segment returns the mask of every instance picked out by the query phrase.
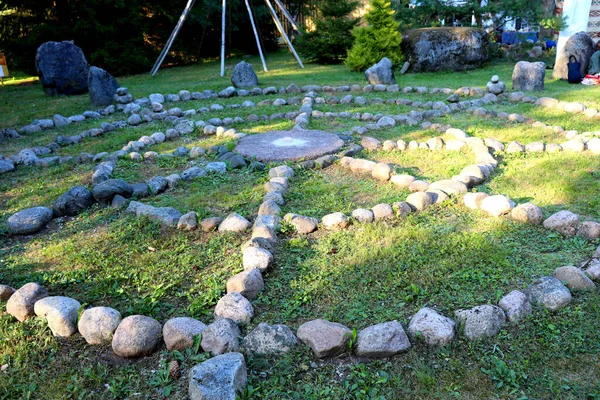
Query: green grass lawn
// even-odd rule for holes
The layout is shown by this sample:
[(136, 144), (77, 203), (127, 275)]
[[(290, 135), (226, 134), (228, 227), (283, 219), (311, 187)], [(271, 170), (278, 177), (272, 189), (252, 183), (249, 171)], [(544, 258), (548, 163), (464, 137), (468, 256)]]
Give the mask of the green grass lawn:
[[(455, 309), (495, 303), (503, 296), (564, 265), (577, 265), (591, 256), (597, 244), (466, 209), (459, 201), (451, 200), (404, 219), (357, 226), (338, 232), (318, 231), (305, 237), (283, 229), (272, 269), (265, 274), (266, 288), (253, 303), (257, 314), (244, 334), (261, 322), (286, 324), (293, 329), (313, 318), (325, 318), (359, 330), (373, 324), (396, 319), (406, 327), (411, 316), (423, 306), (433, 307), (451, 318)], [(91, 164), (65, 165), (46, 168), (24, 167), (0, 176), (0, 282), (15, 287), (37, 280), (53, 294), (71, 296), (83, 304), (112, 306), (125, 315), (144, 314), (163, 322), (174, 316), (191, 316), (210, 324), (215, 304), (224, 293), (227, 278), (242, 270), (240, 247), (250, 235), (176, 231), (114, 209), (95, 206), (77, 217), (54, 220), (42, 233), (24, 238), (5, 234), (7, 217), (21, 209), (38, 205), (48, 206), (73, 185), (91, 186)], [(600, 399), (600, 292), (575, 293), (573, 304), (555, 313), (539, 310), (516, 326), (507, 325), (493, 338), (471, 342), (462, 337), (443, 348), (428, 348), (418, 343), (407, 353), (386, 360), (368, 360), (349, 355), (318, 361), (304, 344), (283, 357), (247, 357), (249, 386), (244, 399)], [(114, 355), (109, 346), (87, 346), (79, 334), (67, 339), (55, 339), (43, 320), (34, 317), (21, 324), (7, 314), (0, 314), (0, 383), (0, 399), (187, 399), (187, 370), (208, 357), (201, 351), (169, 352), (164, 349), (142, 360), (123, 360)], [(600, 221), (600, 158), (587, 153), (499, 154), (500, 165), (480, 190), (541, 206), (545, 217), (563, 208), (581, 214), (583, 218)], [(328, 213), (405, 200), (409, 192), (335, 165), (322, 170), (296, 171), (281, 210), (319, 218)], [(200, 217), (223, 216), (234, 211), (254, 220), (263, 196), (267, 173), (246, 168), (181, 184), (176, 189), (142, 200), (152, 205), (174, 207), (183, 212), (196, 211)], [(0, 128), (25, 125), (35, 118), (79, 113), (90, 107), (87, 96), (46, 98), (37, 82), (13, 82), (0, 89)], [(450, 178), (475, 160), (470, 151), (364, 151), (356, 157), (393, 164), (395, 171), (430, 181)], [(229, 76), (221, 78), (215, 62), (161, 70), (157, 76), (137, 75), (118, 79), (136, 98), (156, 92), (176, 94), (179, 90), (220, 89), (229, 85)], [(363, 75), (339, 66), (308, 65), (301, 71), (289, 54), (268, 55), (269, 74), (256, 69), (262, 86), (366, 83)], [(565, 134), (462, 112), (431, 121), (459, 128), (473, 136), (508, 141), (563, 143)], [(513, 63), (497, 62), (472, 72), (398, 75), (400, 86), (483, 87), (494, 73), (510, 84)], [(170, 128), (166, 123), (155, 123), (111, 132), (59, 150), (61, 155), (118, 150), (131, 140)], [(600, 131), (600, 120), (522, 104), (499, 103), (485, 108), (526, 115), (549, 124), (582, 131)], [(192, 164), (186, 157), (138, 162), (120, 159), (114, 177), (134, 182), (182, 171)], [(548, 73), (545, 91), (539, 94), (600, 108), (600, 89), (551, 80)], [(72, 135), (100, 124), (90, 121), (0, 143), (0, 154), (14, 154), (25, 147), (46, 144), (59, 135)], [(426, 140), (440, 133), (401, 125), (368, 133), (382, 140)], [(180, 146), (234, 145), (229, 138), (205, 137), (198, 132), (178, 140), (151, 147), (151, 151), (168, 152)], [(411, 110), (407, 107), (383, 104), (363, 105), (315, 105), (316, 111), (355, 111), (396, 115)], [(327, 118), (310, 120), (310, 128), (342, 133), (365, 122)], [(236, 130), (250, 134), (293, 127), (292, 121), (270, 120), (236, 126)], [(295, 111), (296, 106), (224, 110), (207, 118)], [(370, 93), (366, 98), (405, 98), (422, 101), (445, 100), (440, 94)], [(178, 104), (183, 110), (218, 104), (241, 103), (240, 99), (213, 99)], [(185, 372), (180, 380), (169, 377), (168, 363), (177, 358)], [(227, 60), (228, 75), (239, 59)], [(255, 67), (261, 65), (257, 57), (248, 59)], [(215, 159), (209, 156), (196, 161), (201, 164)], [(102, 121), (122, 119), (117, 114)]]

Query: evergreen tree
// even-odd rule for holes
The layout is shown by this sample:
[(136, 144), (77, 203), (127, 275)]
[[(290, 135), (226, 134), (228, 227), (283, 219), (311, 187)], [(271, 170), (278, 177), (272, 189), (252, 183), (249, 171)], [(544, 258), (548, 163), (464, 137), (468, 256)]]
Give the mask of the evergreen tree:
[(371, 10), (364, 16), (369, 26), (356, 28), (353, 32), (354, 38), (354, 45), (348, 52), (348, 56), (346, 60), (346, 64), (351, 70), (358, 71), (363, 71), (379, 61), (384, 57), (389, 58), (395, 67), (403, 62), (404, 58), (400, 47), (402, 38), (399, 29), (399, 24), (395, 19), (391, 4), (389, 0), (371, 0)]
[(322, 64), (335, 64), (340, 63), (346, 58), (347, 52), (353, 44), (353, 38), (351, 33), (358, 23), (360, 18), (355, 18), (350, 15), (360, 3), (357, 1), (335, 0), (326, 0), (320, 5), (321, 17), (315, 21), (316, 28), (314, 31), (305, 33), (296, 40), (297, 47), (304, 58), (310, 61)]

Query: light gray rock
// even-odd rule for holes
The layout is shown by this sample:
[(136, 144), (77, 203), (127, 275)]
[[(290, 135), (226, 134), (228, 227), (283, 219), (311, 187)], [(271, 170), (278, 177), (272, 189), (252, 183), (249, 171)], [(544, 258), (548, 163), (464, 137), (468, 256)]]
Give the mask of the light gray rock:
[(543, 216), (541, 208), (531, 203), (523, 203), (512, 209), (510, 214), (512, 218), (518, 221), (537, 225), (542, 224)]
[(380, 181), (381, 181), (385, 182), (390, 180), (392, 173), (392, 168), (386, 163), (377, 163), (377, 164), (373, 166), (373, 168), (371, 172), (372, 177)]
[(546, 68), (546, 64), (542, 62), (534, 62), (532, 63), (524, 61), (519, 61), (515, 66), (513, 71), (512, 82), (513, 90), (520, 91), (531, 91), (544, 90), (544, 83)]
[(397, 187), (401, 189), (404, 189), (410, 187), (410, 185), (415, 179), (413, 176), (405, 174), (400, 174), (402, 175), (395, 175), (391, 177), (390, 181)]
[(300, 326), (297, 331), (297, 338), (310, 347), (318, 358), (332, 357), (346, 351), (347, 344), (352, 335), (352, 331), (348, 328), (341, 324), (328, 321), (321, 319), (317, 319), (305, 323)]
[(392, 356), (408, 350), (412, 346), (401, 324), (395, 320), (388, 322), (382, 323), (365, 328), (358, 333), (357, 338), (356, 354), (359, 356), (377, 358), (391, 357)]
[(188, 181), (193, 179), (200, 178), (206, 175), (206, 170), (202, 168), (195, 166), (187, 169), (181, 173), (181, 179), (185, 181)]
[(76, 300), (68, 297), (58, 296), (50, 296), (37, 301), (34, 306), (34, 311), (37, 316), (46, 319), (49, 327), (55, 336), (62, 337), (68, 337), (77, 332), (77, 325), (78, 311), (82, 305)]
[(594, 290), (596, 286), (595, 285), (590, 278), (586, 275), (584, 271), (579, 268), (572, 266), (564, 266), (555, 269), (553, 273), (554, 277), (559, 280), (571, 290)]
[(282, 177), (286, 178), (291, 179), (294, 177), (294, 172), (292, 168), (288, 166), (282, 165), (277, 167), (269, 169), (269, 177), (273, 178), (278, 177)]
[(391, 61), (386, 56), (377, 63), (365, 71), (365, 76), (368, 82), (373, 85), (382, 84), (387, 85), (396, 84), (395, 79), (393, 71), (393, 66)]
[(243, 251), (243, 266), (245, 270), (257, 269), (261, 272), (266, 271), (273, 261), (273, 257), (270, 251), (259, 247), (250, 247)]
[(324, 216), (321, 221), (325, 229), (332, 230), (346, 229), (349, 225), (349, 222), (347, 217), (342, 213), (340, 212), (335, 212)]
[(181, 350), (192, 347), (194, 342), (194, 337), (201, 334), (206, 328), (205, 324), (193, 318), (185, 317), (177, 317), (168, 320), (164, 325), (162, 332), (165, 344), (168, 351)]
[(575, 235), (580, 219), (579, 215), (573, 213), (567, 210), (562, 210), (550, 216), (550, 217), (543, 221), (543, 226), (547, 229), (554, 230), (566, 236), (571, 236)]
[(112, 341), (112, 348), (115, 354), (121, 357), (130, 358), (134, 358), (151, 355), (159, 345), (160, 341), (162, 327), (160, 323), (152, 318), (140, 315), (132, 315), (123, 319), (114, 333)]
[(406, 198), (406, 202), (414, 209), (418, 211), (422, 211), (424, 210), (433, 204), (433, 200), (431, 195), (425, 192), (416, 192), (411, 194)]
[(40, 285), (37, 283), (31, 282), (24, 285), (15, 292), (8, 300), (6, 307), (6, 312), (16, 318), (21, 322), (25, 321), (28, 317), (35, 315), (34, 308), (34, 304), (38, 301), (48, 296), (48, 292)]
[(592, 221), (583, 221), (579, 226), (577, 233), (578, 236), (591, 241), (595, 240), (600, 238), (600, 223)]
[(502, 215), (510, 213), (513, 207), (513, 203), (506, 196), (500, 195), (495, 195), (491, 196), (487, 196), (482, 200), (480, 208), (491, 216), (498, 217)]
[(284, 220), (293, 226), (297, 233), (302, 234), (308, 234), (313, 232), (317, 230), (319, 221), (315, 218), (294, 214), (287, 214), (284, 216)]
[(235, 292), (231, 292), (222, 297), (217, 303), (214, 311), (215, 319), (219, 319), (228, 318), (239, 324), (248, 324), (254, 315), (254, 311), (253, 307), (249, 301), (239, 293)]
[(495, 336), (500, 330), (506, 321), (505, 315), (502, 309), (498, 307), (490, 305), (480, 305), (467, 310), (458, 310), (454, 313), (457, 319), (464, 331), (465, 336), (470, 340), (476, 340), (485, 337)]
[(200, 223), (200, 225), (204, 233), (205, 232), (209, 232), (217, 230), (219, 225), (223, 222), (223, 218), (219, 217), (210, 217), (203, 219)]
[(219, 174), (223, 174), (226, 173), (226, 169), (227, 167), (226, 163), (222, 162), (210, 162), (212, 163), (208, 163), (205, 167), (206, 172), (211, 172)]
[(33, 207), (18, 212), (10, 216), (7, 221), (8, 228), (13, 235), (23, 235), (35, 233), (39, 231), (45, 227), (47, 223), (51, 221), (53, 217), (53, 211), (46, 207)]
[(177, 229), (181, 230), (185, 230), (188, 231), (197, 229), (198, 225), (196, 212), (192, 211), (190, 212), (185, 214), (181, 216), (177, 224)]
[(229, 353), (217, 356), (193, 367), (190, 371), (189, 378), (188, 396), (190, 400), (236, 400), (244, 390), (247, 384), (247, 373), (245, 361), (243, 355), (239, 353)]
[(538, 304), (542, 305), (551, 311), (557, 310), (569, 304), (572, 300), (572, 296), (568, 288), (557, 279), (555, 277), (543, 276), (537, 280), (523, 291), (527, 296), (529, 300), (532, 304)]
[(159, 176), (155, 176), (148, 180), (146, 183), (148, 186), (151, 194), (155, 195), (164, 192), (168, 187), (168, 182), (165, 177)]
[(428, 190), (440, 190), (450, 196), (457, 196), (463, 194), (467, 192), (467, 186), (463, 183), (458, 181), (450, 180), (443, 180), (432, 183), (430, 186), (429, 184)]
[(417, 312), (410, 320), (408, 328), (408, 332), (411, 337), (417, 340), (421, 340), (426, 344), (432, 346), (444, 346), (451, 342), (455, 335), (455, 322), (449, 318), (442, 315), (430, 308), (424, 307)]
[(498, 305), (504, 312), (509, 322), (516, 323), (520, 321), (532, 313), (532, 307), (530, 302), (526, 295), (522, 292), (517, 290), (513, 290), (499, 301)]
[(138, 216), (145, 216), (152, 221), (156, 221), (166, 226), (174, 228), (176, 227), (182, 215), (182, 213), (175, 209), (170, 207), (155, 207), (138, 202), (132, 200), (126, 211), (134, 213)]
[(220, 319), (209, 325), (206, 328), (202, 333), (201, 344), (202, 349), (214, 356), (231, 352), (238, 352), (240, 349), (239, 338), (241, 333), (237, 324), (231, 319), (223, 318), (225, 319)]
[(383, 220), (392, 219), (394, 216), (394, 212), (392, 208), (389, 204), (382, 203), (382, 204), (375, 205), (372, 209), (373, 215), (375, 220)]
[(246, 352), (254, 354), (265, 355), (274, 355), (287, 353), (293, 349), (299, 342), (291, 329), (284, 325), (279, 324), (271, 325), (261, 322), (258, 326), (251, 331), (243, 340), (243, 347)]
[(237, 233), (245, 231), (251, 227), (251, 223), (246, 219), (240, 215), (234, 212), (228, 215), (219, 226), (218, 229), (221, 232), (235, 232)]
[(352, 217), (361, 223), (369, 223), (374, 221), (374, 214), (372, 210), (364, 209), (359, 208), (359, 209), (354, 210), (352, 213)]
[(113, 338), (114, 333), (122, 319), (121, 314), (115, 309), (107, 307), (94, 307), (84, 311), (81, 316), (78, 323), (78, 329), (80, 333), (89, 345), (95, 345), (111, 343)]
[[(253, 300), (257, 298), (259, 293), (264, 289), (264, 281), (260, 271), (258, 268), (253, 268), (241, 272), (229, 278), (226, 284), (227, 293), (237, 292), (249, 300)], [(246, 250), (254, 248), (250, 247)]]

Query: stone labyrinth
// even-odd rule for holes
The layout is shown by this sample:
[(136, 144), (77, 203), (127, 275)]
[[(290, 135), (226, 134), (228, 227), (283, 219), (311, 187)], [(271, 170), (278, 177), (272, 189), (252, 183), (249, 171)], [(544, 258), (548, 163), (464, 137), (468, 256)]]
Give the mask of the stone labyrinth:
[[(149, 218), (173, 229), (227, 232), (251, 232), (251, 238), (242, 246), (244, 271), (228, 278), (225, 294), (214, 307), (215, 322), (208, 324), (183, 316), (161, 323), (144, 315), (132, 315), (125, 318), (114, 308), (89, 306), (78, 319), (79, 301), (48, 292), (34, 281), (16, 290), (4, 285), (0, 286), (1, 299), (8, 299), (7, 312), (21, 321), (35, 315), (45, 318), (54, 335), (64, 337), (80, 333), (90, 345), (111, 343), (113, 351), (120, 357), (141, 357), (155, 352), (164, 340), (167, 350), (181, 350), (192, 346), (195, 336), (201, 334), (201, 347), (213, 357), (189, 371), (189, 394), (191, 399), (210, 398), (232, 399), (246, 386), (247, 376), (244, 355), (286, 353), (301, 342), (311, 348), (317, 358), (332, 357), (347, 351), (352, 329), (335, 322), (319, 319), (303, 323), (295, 333), (285, 325), (270, 325), (266, 320), (242, 337), (243, 326), (256, 317), (251, 301), (259, 296), (269, 273), (282, 219), (303, 236), (319, 229), (337, 230), (374, 221), (400, 219), (445, 201), (459, 201), (471, 209), (479, 209), (493, 216), (511, 218), (527, 224), (538, 224), (567, 236), (577, 235), (590, 240), (600, 238), (600, 222), (581, 221), (579, 216), (565, 209), (544, 220), (541, 209), (532, 203), (516, 204), (503, 194), (490, 195), (476, 191), (477, 186), (492, 178), (502, 152), (552, 152), (569, 151), (600, 155), (600, 138), (589, 132), (567, 131), (521, 115), (493, 111), (497, 101), (532, 103), (540, 107), (552, 107), (594, 119), (599, 113), (579, 103), (564, 103), (552, 98), (536, 98), (520, 92), (505, 93), (495, 78), (487, 91), (475, 88), (447, 89), (390, 85), (314, 86), (241, 90), (230, 87), (218, 93), (210, 91), (149, 96), (135, 101), (126, 88), (119, 88), (115, 106), (77, 116), (39, 120), (18, 130), (5, 130), (4, 137), (13, 137), (121, 112), (128, 119), (100, 125), (74, 136), (59, 137), (47, 146), (27, 149), (0, 159), (0, 170), (3, 174), (23, 165), (42, 167), (63, 163), (90, 163), (93, 169), (92, 188), (76, 186), (61, 196), (52, 208), (36, 207), (19, 211), (7, 220), (13, 235), (33, 234), (43, 229), (52, 218), (76, 215), (96, 202)], [(571, 289), (593, 289), (600, 278), (600, 248), (582, 267), (564, 266), (530, 284), (525, 290), (508, 292), (497, 304), (457, 310), (452, 318), (424, 307), (411, 318), (406, 331), (398, 321), (384, 321), (358, 332), (354, 351), (357, 356), (382, 358), (408, 351), (417, 339), (433, 347), (447, 344), (459, 333), (471, 340), (496, 335), (504, 324), (517, 322), (534, 311), (533, 304), (554, 310), (567, 306), (572, 299)], [(280, 216), (288, 188), (294, 184), (295, 169), (328, 168), (333, 162), (356, 173), (411, 191), (407, 199), (390, 204), (375, 204), (369, 209), (355, 209), (350, 216), (338, 211), (318, 219), (291, 213)], [(263, 201), (253, 222), (234, 212), (224, 219), (213, 217), (198, 221), (196, 213), (141, 203), (145, 196), (165, 194), (179, 183), (245, 166), (268, 173)], [(392, 166), (360, 157), (362, 149), (408, 152), (415, 149), (450, 152), (470, 148), (474, 162), (455, 176), (429, 183), (406, 174), (396, 175)], [(504, 120), (565, 134), (564, 143), (502, 143), (494, 138), (472, 138), (459, 128), (434, 122), (438, 118), (461, 111), (483, 118)], [(171, 123), (173, 128), (128, 142), (112, 153), (82, 154), (76, 158), (60, 156), (62, 146), (94, 140), (95, 136), (156, 121)], [(191, 167), (139, 183), (110, 178), (122, 157), (137, 160), (152, 160), (162, 157), (188, 157)], [(165, 107), (193, 100), (277, 95), (292, 95), (255, 103), (250, 100), (228, 106), (228, 110), (274, 105), (285, 108), (285, 112), (262, 116), (210, 118), (211, 113), (226, 108), (216, 103), (193, 111)], [(391, 115), (350, 112), (321, 112), (312, 108), (319, 104), (383, 104), (381, 99), (363, 97), (362, 92), (396, 92), (399, 96), (384, 103), (409, 107), (410, 113)], [(178, 141), (197, 133), (231, 138), (237, 142), (234, 152), (222, 146), (188, 148), (180, 145), (173, 153), (161, 154), (151, 151), (152, 146), (168, 140)], [(444, 133), (447, 141), (437, 136), (423, 142), (383, 141), (367, 136), (369, 132), (402, 125)], [(296, 122), (293, 130), (247, 135), (234, 128), (251, 121), (288, 119)], [(311, 120), (324, 118), (357, 121), (352, 130), (340, 133), (310, 130)], [(424, 102), (402, 98), (402, 93), (448, 95), (446, 101)], [(292, 161), (269, 169), (261, 162)], [(210, 162), (209, 155), (214, 155), (219, 160)]]

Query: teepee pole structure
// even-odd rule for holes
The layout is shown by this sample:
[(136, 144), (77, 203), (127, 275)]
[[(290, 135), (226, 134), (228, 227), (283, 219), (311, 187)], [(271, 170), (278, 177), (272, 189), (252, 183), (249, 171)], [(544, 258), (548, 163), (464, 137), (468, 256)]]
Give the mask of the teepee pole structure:
[(222, 25), (221, 46), (221, 67), (220, 76), (222, 77), (224, 76), (225, 62), (225, 32), (226, 10), (226, 0), (222, 0)]
[(184, 10), (181, 15), (179, 20), (175, 28), (155, 63), (151, 71), (151, 75), (154, 76), (157, 72), (169, 51), (183, 24), (195, 2), (195, 0), (189, 0)]
[(248, 0), (245, 0), (245, 2), (249, 15), (255, 38), (259, 52), (263, 67), (264, 72), (268, 72), (268, 71), (260, 42), (257, 29), (254, 21), (253, 16), (250, 5)]
[(298, 32), (298, 35), (302, 35), (301, 31), (296, 24), (294, 20), (282, 3), (278, 0), (274, 0), (277, 6), (279, 7), (283, 14), (287, 19), (290, 23), (295, 31)]
[(281, 23), (270, 1), (271, 0), (265, 0), (266, 3), (271, 13), (275, 23), (279, 31), (287, 45), (299, 64), (301, 68), (304, 68), (303, 64), (295, 50), (290, 40), (285, 32)]
[[(188, 0), (187, 4), (179, 19), (178, 23), (173, 31), (150, 72), (153, 77), (158, 71), (163, 62), (195, 2), (195, 0)], [(277, 28), (292, 54), (293, 54), (301, 68), (304, 68), (301, 60), (294, 48), (291, 41), (285, 32), (274, 8), (269, 0), (265, 0)], [(221, 38), (221, 61), (220, 76), (223, 77), (225, 73), (225, 53), (226, 21), (226, 0), (222, 0), (222, 8), (221, 23), (222, 27)], [(260, 41), (259, 34), (253, 16), (249, 1), (245, 0), (246, 5), (261, 59), (264, 71), (268, 72)], [(280, 0), (274, 0), (281, 11), (289, 21), (294, 29), (301, 35), (301, 32), (291, 16)]]

